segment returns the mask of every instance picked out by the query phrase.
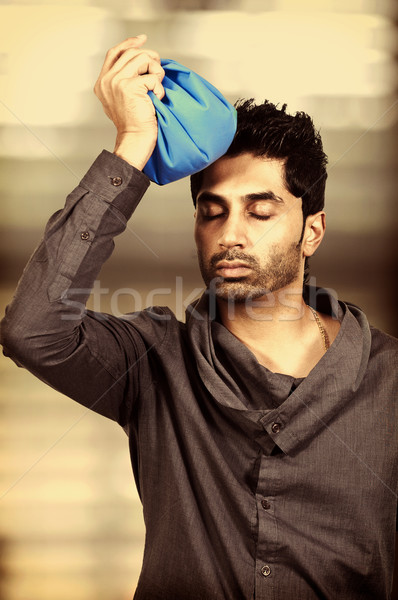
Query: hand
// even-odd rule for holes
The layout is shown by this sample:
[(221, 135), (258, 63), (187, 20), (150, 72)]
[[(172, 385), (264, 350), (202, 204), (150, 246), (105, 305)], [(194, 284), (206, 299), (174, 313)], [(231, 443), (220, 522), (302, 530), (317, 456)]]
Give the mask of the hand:
[(143, 168), (150, 157), (155, 147), (157, 138), (157, 120), (154, 106), (148, 94), (149, 89), (161, 100), (165, 93), (161, 82), (164, 76), (164, 71), (160, 64), (160, 58), (157, 52), (142, 47), (146, 40), (146, 35), (140, 35), (126, 40), (108, 51), (104, 64), (94, 88), (94, 92), (102, 103), (105, 113), (115, 124), (117, 131), (117, 137), (114, 152), (139, 169)]

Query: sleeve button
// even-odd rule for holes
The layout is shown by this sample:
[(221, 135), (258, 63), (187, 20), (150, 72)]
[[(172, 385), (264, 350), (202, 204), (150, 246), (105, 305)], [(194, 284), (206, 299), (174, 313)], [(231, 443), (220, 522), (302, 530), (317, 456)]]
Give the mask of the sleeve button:
[(281, 429), (281, 424), (276, 422), (274, 424), (273, 422), (271, 429), (273, 433), (279, 433)]
[(110, 177), (110, 181), (113, 186), (120, 186), (122, 183), (122, 178), (118, 176), (114, 177)]

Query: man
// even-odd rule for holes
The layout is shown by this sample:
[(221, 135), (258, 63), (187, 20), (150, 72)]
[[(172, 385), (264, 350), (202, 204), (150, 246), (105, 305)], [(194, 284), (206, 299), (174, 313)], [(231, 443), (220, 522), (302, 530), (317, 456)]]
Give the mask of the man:
[(359, 308), (335, 301), (324, 291), (303, 287), (305, 263), (321, 243), (325, 229), (323, 206), (326, 160), (319, 137), (307, 115), (290, 116), (268, 103), (257, 108), (247, 101), (238, 108), (238, 132), (227, 154), (190, 180), (196, 209), (195, 239), (207, 292), (187, 310), (187, 324), (179, 323), (169, 309), (156, 307), (120, 318), (80, 311), (101, 266), (113, 249), (113, 237), (121, 232), (150, 182), (141, 171), (155, 148), (157, 132), (155, 112), (147, 93), (151, 89), (161, 100), (163, 71), (156, 53), (142, 48), (145, 37), (130, 38), (108, 53), (95, 90), (118, 131), (114, 153), (103, 152), (67, 200), (65, 207), (50, 219), (44, 239), (30, 261), (3, 322), (2, 337), (5, 353), (48, 383), (88, 407), (119, 422), (129, 434), (132, 464), (146, 523), (145, 554), (135, 598), (178, 600), (246, 599), (307, 600), (316, 598), (389, 599), (391, 591), (397, 482), (397, 440), (394, 390), (397, 341), (370, 326)]

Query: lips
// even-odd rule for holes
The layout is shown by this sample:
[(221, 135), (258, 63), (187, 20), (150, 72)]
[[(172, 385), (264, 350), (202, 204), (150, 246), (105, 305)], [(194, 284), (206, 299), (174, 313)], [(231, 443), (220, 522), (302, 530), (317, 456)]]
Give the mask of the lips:
[(239, 277), (247, 275), (248, 271), (251, 270), (251, 267), (245, 263), (237, 260), (229, 261), (224, 260), (217, 263), (216, 267), (216, 271), (222, 276), (226, 278), (229, 277)]
[(232, 261), (228, 260), (224, 260), (217, 263), (216, 267), (217, 269), (224, 268), (242, 268), (240, 267), (246, 268), (250, 268), (250, 266), (243, 262), (238, 260), (234, 260)]

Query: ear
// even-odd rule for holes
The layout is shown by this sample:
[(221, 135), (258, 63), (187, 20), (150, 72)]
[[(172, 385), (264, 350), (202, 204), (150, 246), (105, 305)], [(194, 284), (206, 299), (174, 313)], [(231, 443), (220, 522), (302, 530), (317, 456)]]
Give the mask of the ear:
[(303, 255), (306, 257), (312, 256), (316, 251), (322, 240), (325, 232), (326, 224), (326, 216), (324, 210), (307, 217), (305, 227), (302, 244)]

